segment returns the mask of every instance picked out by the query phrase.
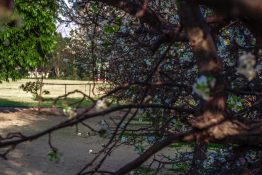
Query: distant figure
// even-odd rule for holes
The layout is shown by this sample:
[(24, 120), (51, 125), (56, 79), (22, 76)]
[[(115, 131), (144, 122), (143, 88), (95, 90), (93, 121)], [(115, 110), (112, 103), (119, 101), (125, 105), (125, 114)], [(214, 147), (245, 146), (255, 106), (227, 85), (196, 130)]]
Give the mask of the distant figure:
[(111, 133), (111, 130), (108, 124), (105, 120), (102, 120), (98, 123), (100, 124), (100, 128), (99, 131), (98, 131), (101, 136), (108, 135), (112, 134)]

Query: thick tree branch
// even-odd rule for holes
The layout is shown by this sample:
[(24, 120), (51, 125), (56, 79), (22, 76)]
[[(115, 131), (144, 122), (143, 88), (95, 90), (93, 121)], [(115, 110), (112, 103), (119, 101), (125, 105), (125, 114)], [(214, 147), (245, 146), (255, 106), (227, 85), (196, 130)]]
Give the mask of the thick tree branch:
[[(97, 2), (100, 2), (108, 5), (114, 7), (118, 8), (135, 17), (139, 19), (144, 23), (148, 25), (154, 30), (159, 33), (163, 35), (161, 43), (168, 42), (179, 41), (183, 42), (188, 41), (187, 35), (185, 35), (185, 33), (181, 31), (181, 26), (177, 24), (173, 24), (167, 21), (154, 11), (150, 9), (149, 5), (135, 3), (134, 1), (130, 0), (91, 0)], [(85, 3), (92, 1), (90, 0), (86, 0), (81, 2), (82, 3), (80, 4)], [(159, 46), (154, 46), (157, 47)]]
[[(198, 3), (204, 5), (208, 5), (206, 6), (212, 7), (216, 9), (223, 9), (223, 11), (227, 11), (236, 17), (249, 17), (255, 19), (262, 19), (262, 0), (210, 0), (197, 0)], [(189, 1), (191, 0), (187, 0), (185, 1)]]
[(179, 135), (173, 135), (167, 136), (164, 140), (160, 141), (157, 142), (148, 149), (141, 155), (137, 158), (124, 166), (114, 173), (114, 175), (122, 175), (127, 173), (136, 168), (137, 168), (152, 156), (156, 153), (164, 148), (169, 145), (175, 142), (181, 141), (185, 135), (183, 134)]
[(210, 32), (206, 23), (197, 4), (193, 3), (181, 2), (179, 6), (179, 13), (181, 22), (186, 29), (188, 34), (191, 46), (194, 54), (197, 60), (198, 67), (200, 75), (210, 76), (215, 78), (215, 86), (211, 90), (210, 99), (208, 100), (202, 101), (203, 105), (201, 111), (201, 117), (197, 117), (196, 121), (191, 122), (193, 126), (198, 128), (202, 128), (215, 123), (224, 119), (225, 111), (225, 86), (223, 77), (221, 74), (221, 63), (216, 53), (216, 48)]
[[(165, 19), (161, 18), (158, 14), (149, 8), (150, 7), (143, 8), (143, 4), (138, 4), (131, 0), (96, 0), (94, 1), (104, 3), (106, 4), (120, 9), (124, 11), (129, 14), (138, 18), (143, 22), (148, 24), (150, 26), (160, 31), (164, 29), (164, 28), (168, 23)], [(141, 15), (140, 11), (143, 11), (143, 14)], [(90, 0), (87, 0), (83, 2), (87, 2)]]

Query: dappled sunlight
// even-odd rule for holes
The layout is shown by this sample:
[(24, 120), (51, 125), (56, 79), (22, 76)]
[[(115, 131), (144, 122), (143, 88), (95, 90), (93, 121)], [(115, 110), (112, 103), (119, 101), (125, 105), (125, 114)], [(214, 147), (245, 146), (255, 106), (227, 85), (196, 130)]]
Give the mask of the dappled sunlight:
[[(75, 127), (70, 127), (57, 131), (52, 134), (53, 144), (58, 148), (61, 159), (59, 162), (52, 162), (48, 160), (48, 153), (50, 152), (50, 148), (47, 144), (48, 140), (47, 136), (36, 140), (33, 142), (27, 142), (19, 146), (7, 156), (9, 160), (0, 159), (0, 174), (9, 175), (25, 175), (29, 174), (38, 175), (49, 175), (53, 174), (70, 175), (78, 171), (79, 167), (83, 166), (87, 162), (94, 158), (96, 151), (97, 153), (108, 140), (98, 136), (88, 136), (89, 130), (80, 124), (78, 133), (81, 133), (81, 136), (77, 135)], [(59, 122), (66, 120), (66, 117), (55, 115), (45, 115), (48, 110), (44, 111), (42, 115), (39, 115), (37, 110), (24, 109), (18, 112), (10, 113), (0, 114), (1, 118), (10, 118), (10, 122), (5, 124), (3, 128), (4, 120), (0, 124), (0, 132), (4, 131), (5, 133), (19, 131), (28, 134), (33, 134), (55, 125)], [(109, 170), (118, 170), (119, 165), (123, 165), (131, 160), (136, 158), (137, 154), (133, 151), (133, 147), (122, 145), (124, 146), (119, 147), (117, 152), (113, 153), (112, 155), (103, 167)], [(99, 128), (99, 123), (104, 117), (94, 119), (86, 122), (94, 128)], [(116, 117), (121, 114), (114, 113), (111, 117), (118, 118)], [(92, 150), (92, 154), (87, 150)]]
[(24, 172), (26, 173), (18, 172), (13, 171), (15, 170), (9, 169), (8, 168), (2, 173), (9, 175), (41, 175), (43, 174), (36, 170), (34, 171), (31, 170), (31, 172)]
[(27, 115), (22, 118), (19, 117), (21, 116), (17, 113), (22, 113), (20, 112), (16, 112), (7, 114), (6, 112), (0, 112), (0, 130), (8, 130), (8, 128), (17, 127), (28, 125), (32, 124), (35, 120), (35, 118), (33, 116), (29, 115)]
[[(18, 132), (26, 130), (27, 131), (32, 130), (32, 131), (44, 129), (44, 127), (48, 127), (45, 124), (48, 118), (50, 119), (53, 118), (46, 115), (39, 115), (39, 112), (37, 108), (15, 108), (12, 110), (9, 108), (1, 108), (0, 113), (0, 132), (1, 134), (11, 132)], [(53, 119), (54, 124), (63, 119), (62, 117), (53, 117), (54, 121)]]
[(238, 136), (238, 134), (241, 138), (241, 134), (244, 134), (246, 129), (249, 129), (242, 124), (238, 122), (237, 123), (230, 121), (226, 121), (221, 124), (219, 124), (209, 129), (208, 130), (209, 135), (214, 138), (217, 139), (223, 139), (227, 137), (234, 136)]
[[(10, 155), (8, 160), (0, 160), (1, 165), (0, 166), (0, 173), (6, 175), (44, 175), (47, 170), (43, 169), (41, 169), (41, 164), (38, 168), (38, 166), (31, 166), (34, 165), (33, 161), (32, 161), (29, 160), (27, 155), (28, 155), (32, 154), (30, 152), (26, 152), (23, 150), (19, 148), (16, 150)], [(39, 156), (39, 159), (34, 160), (34, 161), (39, 162), (39, 161), (43, 162), (43, 159), (40, 158), (43, 156)], [(20, 159), (24, 158), (23, 161)]]

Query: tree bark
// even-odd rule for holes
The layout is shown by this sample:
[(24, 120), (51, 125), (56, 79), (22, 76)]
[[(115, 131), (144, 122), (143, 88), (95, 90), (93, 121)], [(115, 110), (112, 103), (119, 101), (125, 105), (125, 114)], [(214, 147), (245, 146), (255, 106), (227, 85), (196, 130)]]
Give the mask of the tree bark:
[[(212, 76), (216, 80), (215, 85), (210, 91), (210, 100), (201, 100), (200, 115), (195, 119), (190, 122), (193, 126), (198, 129), (202, 129), (210, 126), (223, 120), (225, 116), (225, 95), (224, 91), (225, 87), (223, 78), (221, 75), (221, 63), (216, 53), (216, 47), (208, 27), (197, 4), (194, 2), (190, 2), (180, 1), (177, 3), (179, 10), (179, 14), (182, 26), (185, 28), (188, 35), (191, 47), (195, 57), (197, 60), (198, 69), (200, 75), (208, 76)], [(206, 154), (207, 147), (206, 143), (202, 139), (200, 142), (196, 141), (194, 156), (191, 169), (189, 174), (194, 175), (200, 175), (203, 167), (203, 162), (206, 158), (205, 152)]]

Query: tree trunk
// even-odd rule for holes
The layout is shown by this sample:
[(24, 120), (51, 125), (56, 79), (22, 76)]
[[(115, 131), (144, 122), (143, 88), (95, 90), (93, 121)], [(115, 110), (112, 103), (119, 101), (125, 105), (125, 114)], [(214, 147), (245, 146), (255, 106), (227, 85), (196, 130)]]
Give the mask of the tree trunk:
[[(198, 129), (203, 129), (219, 122), (224, 119), (225, 115), (225, 99), (226, 99), (224, 91), (225, 87), (225, 82), (221, 73), (221, 63), (216, 53), (216, 47), (208, 27), (206, 23), (198, 5), (193, 1), (179, 1), (177, 3), (179, 10), (179, 14), (181, 21), (182, 26), (185, 28), (189, 38), (191, 47), (197, 62), (199, 73), (199, 75), (208, 76), (215, 78), (215, 85), (210, 90), (210, 99), (206, 100), (201, 100), (201, 104), (200, 115), (196, 118), (190, 121), (192, 126)], [(207, 145), (205, 144), (204, 140), (197, 140), (192, 164), (192, 168), (189, 174), (196, 175), (201, 174), (201, 170), (203, 166), (203, 162), (206, 157), (205, 153), (207, 149)]]

